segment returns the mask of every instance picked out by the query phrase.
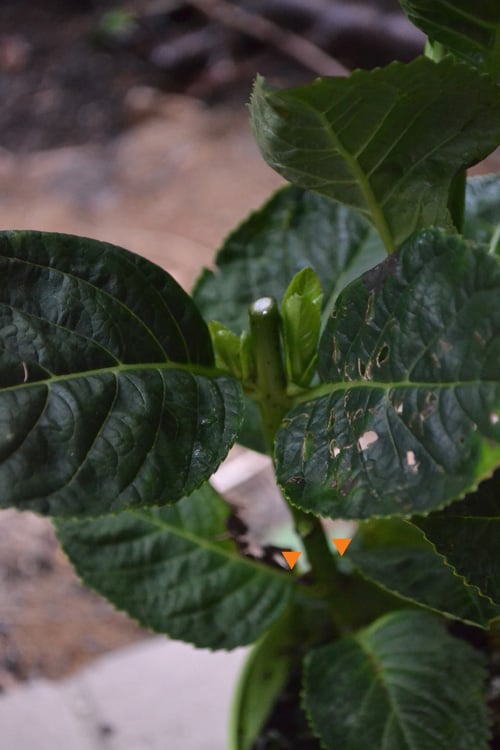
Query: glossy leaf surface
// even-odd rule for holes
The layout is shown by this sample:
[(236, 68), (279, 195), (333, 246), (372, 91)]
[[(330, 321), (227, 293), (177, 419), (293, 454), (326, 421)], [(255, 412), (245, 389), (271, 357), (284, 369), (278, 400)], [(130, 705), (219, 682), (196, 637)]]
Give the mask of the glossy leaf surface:
[(492, 255), (436, 230), (428, 230), (409, 240), (400, 251), (342, 291), (320, 343), (318, 372), (323, 383), (289, 413), (277, 435), (276, 462), (278, 479), (291, 501), (305, 510), (332, 517), (361, 518), (376, 516), (424, 514), (447, 504), (471, 491), (500, 464), (500, 396), (500, 268)]
[(318, 192), (356, 209), (375, 225), (388, 251), (394, 250), (414, 231), (435, 225), (447, 228), (452, 226), (448, 205), (450, 182), (460, 170), (481, 160), (500, 143), (500, 94), (492, 81), (461, 64), (446, 60), (436, 63), (422, 57), (408, 64), (394, 63), (383, 69), (355, 72), (347, 78), (321, 78), (309, 85), (281, 91), (271, 89), (261, 78), (257, 80), (252, 98), (251, 113), (255, 137), (266, 161), (290, 182)]
[(391, 519), (372, 522), (361, 525), (349, 550), (349, 558), (366, 578), (405, 599), (425, 606), (431, 609), (476, 625), (487, 627), (492, 620), (500, 617), (500, 607), (492, 605), (490, 601), (479, 594), (476, 589), (465, 584), (464, 579), (456, 575), (416, 527), (405, 521)]
[(385, 616), (366, 629), (312, 652), (306, 660), (304, 700), (314, 728), (328, 750), (365, 750), (369, 748), (386, 748), (395, 750), (488, 750), (488, 722), (483, 701), (485, 674), (481, 656), (469, 644), (449, 636), (441, 623), (430, 614), (402, 611)]
[(493, 601), (500, 606), (500, 472), (496, 471), (492, 478), (482, 483), (476, 492), (470, 494), (463, 501), (455, 503), (444, 511), (432, 514), (418, 523), (428, 538), (454, 569)]
[(166, 272), (137, 255), (104, 243), (72, 236), (29, 232), (0, 233), (0, 446), (0, 505), (60, 516), (96, 515), (129, 507), (175, 502), (201, 484), (215, 470), (234, 441), (241, 419), (242, 398), (238, 382), (215, 372), (209, 332), (193, 302)]
[(57, 521), (57, 532), (63, 548), (83, 581), (148, 628), (201, 647), (216, 649), (229, 649), (252, 642), (283, 612), (291, 598), (293, 581), (288, 574), (241, 556), (232, 542), (227, 537), (225, 522), (229, 514), (229, 507), (209, 485), (205, 485), (175, 506), (168, 508), (124, 512), (91, 520)]
[(418, 27), (432, 40), (441, 43), (446, 49), (474, 65), (496, 76), (500, 75), (500, 4), (495, 0), (452, 0), (401, 0), (401, 5), (411, 21)]

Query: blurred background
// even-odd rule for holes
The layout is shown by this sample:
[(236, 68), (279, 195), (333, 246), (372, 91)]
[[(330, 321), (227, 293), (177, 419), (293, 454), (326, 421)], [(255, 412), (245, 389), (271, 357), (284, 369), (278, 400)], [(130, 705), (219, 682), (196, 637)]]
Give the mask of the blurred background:
[[(208, 266), (225, 233), (280, 185), (280, 179), (261, 160), (249, 131), (245, 106), (257, 71), (279, 86), (300, 85), (319, 75), (343, 74), (347, 68), (383, 66), (394, 59), (409, 61), (423, 50), (423, 36), (403, 18), (396, 0), (245, 0), (236, 3), (229, 0), (131, 0), (122, 3), (115, 0), (1, 0), (0, 13), (0, 227), (71, 232), (107, 240), (145, 255), (171, 272), (188, 289), (204, 264)], [(148, 636), (79, 584), (58, 548), (49, 523), (37, 517), (8, 511), (0, 514), (0, 691), (9, 691), (15, 684), (38, 677), (60, 678), (107, 651)]]

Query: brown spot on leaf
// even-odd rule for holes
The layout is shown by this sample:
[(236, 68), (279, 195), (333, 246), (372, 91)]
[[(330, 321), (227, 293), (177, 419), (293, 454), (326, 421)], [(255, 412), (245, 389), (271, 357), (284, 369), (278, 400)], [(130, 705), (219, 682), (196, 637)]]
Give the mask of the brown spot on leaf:
[(381, 287), (385, 279), (389, 276), (394, 275), (397, 266), (399, 261), (398, 253), (393, 253), (393, 254), (362, 276), (362, 281), (364, 285), (369, 291), (377, 289)]

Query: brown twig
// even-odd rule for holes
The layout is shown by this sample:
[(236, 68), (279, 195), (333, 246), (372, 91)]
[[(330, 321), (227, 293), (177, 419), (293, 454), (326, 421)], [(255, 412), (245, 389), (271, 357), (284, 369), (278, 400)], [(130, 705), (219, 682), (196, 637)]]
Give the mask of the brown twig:
[(271, 45), (320, 76), (345, 76), (350, 72), (340, 63), (311, 42), (297, 34), (282, 28), (270, 20), (231, 4), (225, 0), (188, 0), (188, 4), (205, 14), (209, 18), (214, 19), (226, 26)]

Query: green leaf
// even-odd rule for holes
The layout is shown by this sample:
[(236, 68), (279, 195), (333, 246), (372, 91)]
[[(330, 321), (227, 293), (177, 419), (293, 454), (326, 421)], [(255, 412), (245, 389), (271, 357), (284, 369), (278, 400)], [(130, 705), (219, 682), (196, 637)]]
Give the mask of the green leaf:
[(293, 277), (304, 268), (312, 268), (319, 278), (324, 292), (323, 306), (324, 314), (328, 315), (339, 292), (348, 283), (383, 259), (385, 252), (374, 230), (353, 211), (315, 194), (296, 188), (288, 187), (278, 191), (261, 209), (254, 213), (228, 237), (216, 257), (217, 272), (205, 270), (194, 287), (193, 298), (206, 319), (219, 321), (238, 334), (248, 328), (247, 307), (261, 297), (273, 297), (280, 304)]
[(148, 628), (201, 647), (216, 649), (229, 649), (252, 642), (284, 611), (292, 596), (293, 580), (289, 574), (241, 556), (232, 541), (227, 538), (226, 522), (230, 507), (206, 484), (172, 508), (126, 511), (119, 514), (91, 520), (57, 521), (56, 528), (63, 548), (83, 581)]
[(466, 200), (466, 209), (464, 229), (464, 236), (483, 244), (490, 253), (496, 255), (500, 260), (500, 176), (493, 174), (467, 179)]
[(241, 380), (242, 376), (242, 371), (240, 353), (240, 341), (239, 337), (225, 326), (215, 321), (211, 321), (208, 325), (212, 339), (214, 350), (216, 367), (225, 370)]
[(412, 237), (400, 251), (342, 291), (320, 342), (318, 371), (323, 384), (309, 392), (287, 415), (276, 437), (276, 465), (278, 479), (291, 502), (314, 514), (346, 518), (422, 514), (442, 507), (472, 490), (500, 464), (500, 370), (500, 268), (493, 257), (453, 235), (448, 236), (439, 230), (428, 230)]
[(432, 514), (426, 518), (418, 521), (418, 525), (451, 566), (471, 584), (477, 587), (481, 593), (500, 606), (500, 471), (496, 471), (492, 478), (480, 484), (477, 491), (467, 496), (463, 501), (455, 503), (442, 512)]
[(296, 642), (290, 617), (276, 624), (251, 650), (239, 679), (234, 698), (232, 710), (232, 722), (230, 727), (229, 750), (251, 750), (272, 710), (275, 703), (289, 676), (292, 666), (297, 659)]
[[(353, 211), (315, 194), (291, 187), (279, 190), (259, 211), (254, 213), (229, 236), (216, 257), (217, 272), (205, 270), (197, 282), (193, 294), (194, 300), (206, 319), (219, 321), (233, 331), (244, 336), (240, 346), (244, 380), (252, 375), (251, 350), (247, 333), (248, 323), (248, 308), (258, 297), (274, 297), (280, 304), (290, 282), (296, 273), (306, 267), (312, 268), (320, 278), (324, 292), (323, 305), (323, 319), (327, 317), (340, 290), (349, 282), (384, 258), (385, 252), (376, 232)], [(252, 449), (265, 452), (257, 406), (250, 399), (246, 399), (245, 420), (238, 436), (238, 442)]]
[(439, 620), (426, 613), (400, 611), (385, 616), (366, 629), (312, 652), (306, 659), (304, 701), (314, 728), (328, 750), (360, 750), (384, 748), (395, 750), (488, 750), (488, 721), (482, 693), (486, 676), (481, 655), (468, 644), (448, 635)]
[(500, 607), (493, 605), (473, 588), (467, 585), (463, 578), (456, 576), (444, 560), (416, 527), (405, 521), (392, 519), (373, 521), (361, 525), (353, 543), (349, 546), (349, 559), (367, 579), (375, 582), (383, 588), (403, 598), (471, 624), (487, 627), (493, 619), (500, 617)]
[(321, 327), (321, 317), (322, 293), (321, 284), (315, 272), (309, 268), (304, 268), (292, 280), (284, 296), (281, 309), (287, 378), (298, 385), (304, 387), (308, 386), (314, 374), (317, 355), (316, 351)]
[(127, 508), (175, 502), (206, 480), (226, 455), (237, 434), (243, 406), (239, 383), (213, 369), (213, 356), (209, 332), (193, 302), (167, 273), (139, 256), (105, 243), (64, 235), (29, 232), (0, 232), (0, 448), (0, 507), (14, 506), (20, 509), (61, 516), (96, 515)]
[(500, 5), (497, 0), (449, 0), (399, 0), (402, 8), (412, 22), (423, 31), (429, 38), (442, 44), (446, 48), (472, 65), (482, 69), (495, 76), (500, 74)]
[(374, 224), (389, 252), (400, 245), (414, 231), (435, 225), (451, 228), (452, 224), (447, 204), (451, 182), (459, 171), (481, 160), (500, 143), (500, 94), (492, 81), (461, 64), (446, 60), (437, 64), (423, 57), (408, 64), (394, 63), (385, 68), (371, 71), (357, 71), (347, 78), (321, 78), (309, 85), (282, 91), (272, 90), (261, 78), (257, 79), (251, 102), (251, 118), (256, 139), (266, 162), (292, 183), (310, 189), (353, 207)]

